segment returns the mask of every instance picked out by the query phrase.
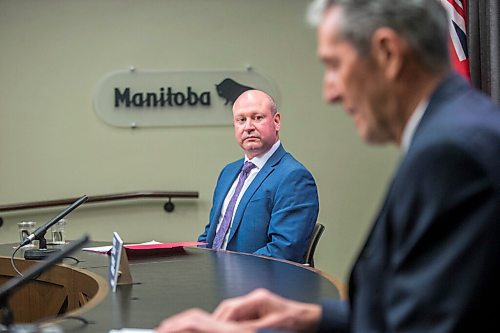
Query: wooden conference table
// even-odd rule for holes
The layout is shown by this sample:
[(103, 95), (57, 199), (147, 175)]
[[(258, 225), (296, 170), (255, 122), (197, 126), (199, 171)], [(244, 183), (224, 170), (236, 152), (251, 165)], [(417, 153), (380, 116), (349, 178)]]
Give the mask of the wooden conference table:
[[(165, 318), (189, 308), (196, 307), (211, 311), (224, 299), (242, 295), (260, 287), (265, 288), (291, 299), (307, 302), (317, 302), (326, 297), (340, 298), (339, 290), (332, 279), (318, 271), (295, 263), (247, 254), (187, 247), (165, 255), (136, 258), (129, 258), (130, 270), (135, 284), (118, 286), (116, 294), (110, 291), (107, 282), (109, 258), (107, 255), (83, 251), (79, 251), (72, 256), (80, 261), (69, 258), (42, 275), (34, 282), (29, 283), (12, 295), (11, 305), (16, 322), (23, 322), (19, 318), (25, 316), (25, 321), (41, 320), (54, 321), (63, 328), (65, 332), (107, 332), (111, 329), (128, 328), (153, 328)], [(11, 276), (15, 275), (10, 263), (10, 256), (13, 251), (13, 244), (0, 244), (0, 283)], [(16, 258), (16, 266), (22, 270), (32, 263)], [(22, 248), (15, 257), (23, 258)], [(91, 243), (90, 246), (109, 245), (101, 243)], [(51, 306), (54, 313), (44, 314)]]

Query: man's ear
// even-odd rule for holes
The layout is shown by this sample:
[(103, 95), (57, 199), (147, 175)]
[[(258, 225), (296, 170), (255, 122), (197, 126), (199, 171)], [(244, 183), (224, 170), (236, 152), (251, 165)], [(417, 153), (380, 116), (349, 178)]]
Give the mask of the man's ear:
[(275, 130), (278, 132), (280, 129), (280, 113), (278, 112), (274, 115), (273, 122), (274, 120)]
[(371, 40), (372, 52), (373, 57), (382, 71), (387, 79), (395, 79), (400, 73), (402, 69), (407, 45), (406, 41), (393, 30), (389, 28), (379, 28), (374, 33)]

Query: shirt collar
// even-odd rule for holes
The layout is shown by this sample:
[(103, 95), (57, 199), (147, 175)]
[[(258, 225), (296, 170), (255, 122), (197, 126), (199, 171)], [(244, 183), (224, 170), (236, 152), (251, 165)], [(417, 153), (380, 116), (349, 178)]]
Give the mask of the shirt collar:
[(268, 160), (280, 146), (280, 140), (278, 140), (265, 154), (258, 156), (254, 157), (253, 159), (249, 160), (247, 156), (245, 156), (245, 162), (247, 161), (251, 161), (252, 163), (256, 165), (257, 169), (261, 169), (266, 163)]
[(401, 144), (401, 149), (404, 155), (408, 150), (417, 128), (426, 110), (429, 103), (429, 99), (425, 99), (420, 102), (408, 121), (405, 126), (403, 132)]

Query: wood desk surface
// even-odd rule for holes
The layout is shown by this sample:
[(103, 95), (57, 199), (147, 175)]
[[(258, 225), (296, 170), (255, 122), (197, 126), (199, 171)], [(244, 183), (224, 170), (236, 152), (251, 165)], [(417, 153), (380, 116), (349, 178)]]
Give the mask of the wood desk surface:
[[(245, 294), (259, 287), (266, 288), (278, 294), (295, 300), (307, 302), (317, 302), (326, 297), (340, 298), (339, 291), (333, 283), (316, 271), (296, 264), (245, 254), (194, 248), (185, 249), (165, 256), (158, 256), (136, 259), (130, 258), (129, 262), (134, 284), (127, 286), (119, 286), (116, 293), (109, 292), (101, 302), (90, 308), (86, 306), (68, 315), (81, 317), (88, 321), (86, 325), (74, 319), (66, 319), (58, 322), (66, 332), (107, 332), (111, 329), (128, 328), (153, 328), (165, 318), (189, 308), (196, 307), (211, 311), (224, 299)], [(80, 251), (72, 256), (81, 261), (77, 263), (70, 259), (65, 259), (64, 264), (80, 269), (87, 270), (107, 278), (109, 256), (101, 254)], [(13, 251), (12, 244), (1, 244), (0, 255), (8, 256)], [(22, 257), (22, 250), (18, 256)]]

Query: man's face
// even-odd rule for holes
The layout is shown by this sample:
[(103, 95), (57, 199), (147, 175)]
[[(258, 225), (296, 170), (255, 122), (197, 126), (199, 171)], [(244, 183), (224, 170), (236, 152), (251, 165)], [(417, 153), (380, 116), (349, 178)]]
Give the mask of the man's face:
[(375, 143), (381, 143), (390, 140), (389, 123), (388, 113), (386, 108), (390, 103), (385, 85), (384, 77), (379, 69), (371, 54), (364, 57), (360, 56), (352, 44), (341, 38), (339, 25), (342, 14), (341, 9), (335, 6), (327, 10), (318, 28), (318, 54), (325, 66), (323, 92), (325, 100), (330, 103), (341, 102), (345, 110), (353, 119), (359, 134), (366, 142)]
[(235, 102), (233, 108), (234, 133), (237, 141), (249, 159), (266, 153), (278, 139), (278, 134), (280, 127), (280, 113), (272, 114), (272, 105), (271, 101), (267, 95), (260, 91), (253, 90), (243, 93)]

